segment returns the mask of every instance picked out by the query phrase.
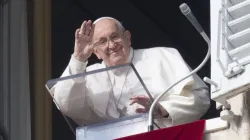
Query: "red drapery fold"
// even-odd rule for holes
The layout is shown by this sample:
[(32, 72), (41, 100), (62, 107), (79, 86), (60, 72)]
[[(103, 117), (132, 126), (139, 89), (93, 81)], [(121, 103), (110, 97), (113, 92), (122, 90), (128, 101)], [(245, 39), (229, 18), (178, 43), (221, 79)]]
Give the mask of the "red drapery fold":
[(164, 128), (162, 129), (156, 130), (149, 132), (139, 134), (121, 138), (115, 140), (202, 140), (205, 124), (205, 120), (200, 120), (198, 121), (186, 124), (176, 126), (168, 128)]

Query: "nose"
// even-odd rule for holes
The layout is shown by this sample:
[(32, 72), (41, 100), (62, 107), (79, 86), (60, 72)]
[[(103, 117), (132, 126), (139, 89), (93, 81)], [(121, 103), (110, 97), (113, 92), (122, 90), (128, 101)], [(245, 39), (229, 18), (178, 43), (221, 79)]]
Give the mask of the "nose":
[(108, 48), (111, 49), (112, 49), (116, 48), (117, 45), (114, 41), (110, 40), (108, 42)]

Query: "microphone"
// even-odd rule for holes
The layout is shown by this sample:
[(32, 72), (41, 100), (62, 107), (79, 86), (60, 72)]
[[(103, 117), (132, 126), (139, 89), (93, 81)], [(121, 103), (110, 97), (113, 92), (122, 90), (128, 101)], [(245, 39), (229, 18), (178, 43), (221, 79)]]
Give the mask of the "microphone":
[(197, 30), (199, 33), (205, 32), (204, 31), (201, 26), (196, 19), (193, 14), (189, 7), (186, 3), (184, 3), (179, 6), (179, 7), (181, 11), (187, 18)]
[(209, 38), (206, 33), (205, 33), (203, 29), (193, 14), (191, 10), (187, 4), (185, 3), (184, 3), (179, 6), (180, 10), (187, 18), (192, 24), (201, 35), (205, 41), (206, 41), (210, 48), (211, 42)]
[(171, 89), (178, 84), (187, 78), (191, 76), (192, 76), (203, 67), (208, 60), (210, 56), (211, 52), (211, 42), (209, 38), (200, 25), (196, 19), (193, 15), (190, 9), (187, 4), (184, 3), (180, 5), (180, 9), (181, 11), (189, 20), (201, 35), (207, 43), (208, 47), (208, 50), (206, 55), (203, 61), (192, 71), (186, 76), (181, 79), (180, 79), (174, 83), (163, 93), (158, 96), (151, 105), (150, 110), (149, 108), (148, 125), (148, 131), (150, 131), (154, 130), (153, 121), (153, 111), (158, 102), (164, 95), (168, 95), (170, 90)]

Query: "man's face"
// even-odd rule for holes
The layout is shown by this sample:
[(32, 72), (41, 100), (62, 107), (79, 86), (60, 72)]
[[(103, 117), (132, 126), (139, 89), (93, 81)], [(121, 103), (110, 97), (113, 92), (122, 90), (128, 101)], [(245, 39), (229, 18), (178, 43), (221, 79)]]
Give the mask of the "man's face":
[(120, 64), (126, 63), (129, 55), (131, 42), (130, 38), (130, 34), (129, 31), (124, 31), (120, 29), (114, 20), (107, 19), (103, 19), (95, 24), (94, 32), (92, 42), (93, 43), (95, 47), (94, 52), (96, 56), (104, 61), (106, 65), (110, 66), (114, 66)]

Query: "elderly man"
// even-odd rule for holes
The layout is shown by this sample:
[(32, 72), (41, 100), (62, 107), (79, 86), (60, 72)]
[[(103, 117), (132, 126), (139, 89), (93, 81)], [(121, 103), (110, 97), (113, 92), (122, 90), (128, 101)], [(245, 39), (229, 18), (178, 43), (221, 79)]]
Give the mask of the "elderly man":
[[(147, 49), (142, 49), (134, 50), (131, 46), (131, 35), (129, 31), (125, 29), (119, 21), (110, 17), (102, 17), (93, 22), (89, 20), (83, 22), (80, 28), (75, 31), (75, 41), (74, 52), (69, 63), (62, 76), (62, 77), (94, 70), (126, 63), (132, 63), (142, 78), (150, 93), (154, 98), (165, 91), (172, 84), (185, 76), (191, 71), (176, 49), (164, 47), (158, 47)], [(118, 118), (125, 115), (131, 115), (137, 113), (147, 112), (150, 106), (150, 102), (149, 98), (138, 91), (131, 91), (139, 81), (134, 80), (130, 70), (124, 68), (117, 73), (114, 71), (105, 72), (98, 76), (92, 76), (81, 78), (76, 78), (59, 82), (53, 87), (51, 92), (61, 111), (66, 115), (70, 117), (79, 124), (87, 124), (104, 120)], [(173, 88), (168, 96), (163, 97), (160, 101), (155, 114), (160, 122), (166, 126), (173, 126), (194, 121), (202, 117), (209, 108), (210, 102), (208, 91), (206, 86), (199, 77), (196, 75), (185, 80)], [(103, 60), (102, 64), (97, 63), (87, 67), (88, 59), (93, 52), (99, 59)], [(121, 92), (114, 90), (116, 86), (121, 89), (127, 90), (126, 95), (121, 95)], [(122, 79), (131, 83), (124, 86), (118, 82), (116, 82)], [(137, 104), (141, 106), (132, 107)]]

